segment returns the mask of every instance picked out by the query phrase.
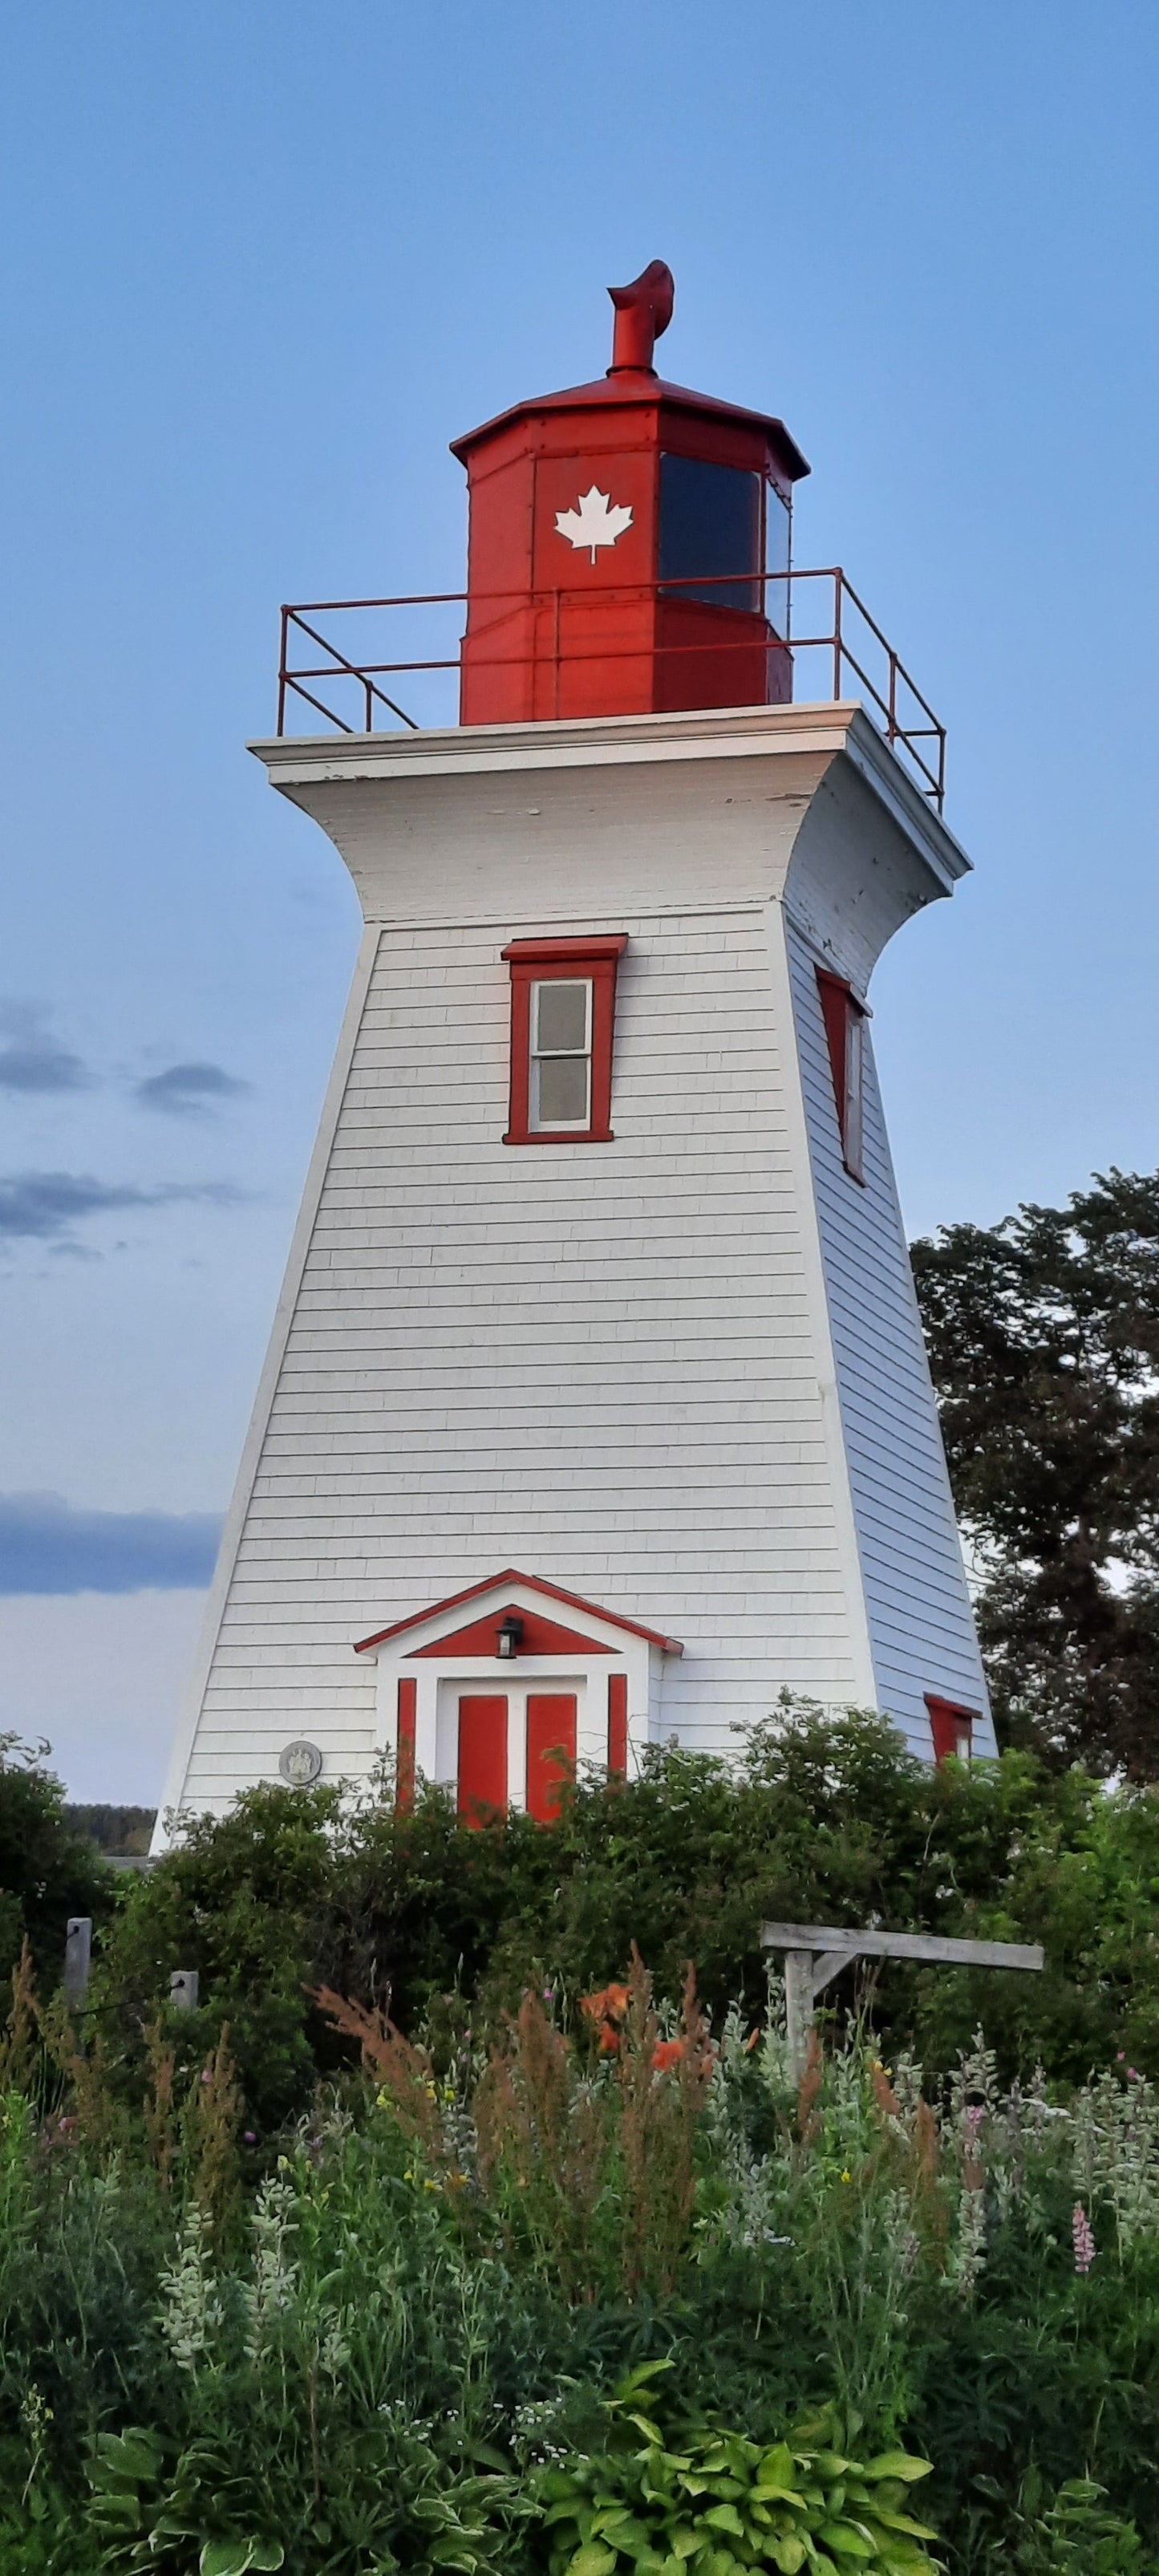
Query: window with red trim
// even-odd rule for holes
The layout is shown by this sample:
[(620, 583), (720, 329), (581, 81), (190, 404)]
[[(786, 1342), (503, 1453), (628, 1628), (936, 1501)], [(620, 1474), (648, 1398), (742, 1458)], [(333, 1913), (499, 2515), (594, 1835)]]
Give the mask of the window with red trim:
[(832, 1073), (844, 1167), (856, 1181), (864, 1183), (863, 1152), (863, 1076), (865, 1007), (860, 1003), (847, 982), (818, 967), (817, 979)]
[(978, 1714), (937, 1695), (926, 1693), (926, 1705), (930, 1716), (935, 1761), (939, 1764), (952, 1757), (968, 1762), (972, 1757), (973, 1729)]
[(515, 941), (501, 952), (511, 974), (511, 1061), (509, 1126), (504, 1142), (510, 1145), (611, 1142), (611, 1089), (617, 964), (628, 943), (626, 933), (605, 936)]

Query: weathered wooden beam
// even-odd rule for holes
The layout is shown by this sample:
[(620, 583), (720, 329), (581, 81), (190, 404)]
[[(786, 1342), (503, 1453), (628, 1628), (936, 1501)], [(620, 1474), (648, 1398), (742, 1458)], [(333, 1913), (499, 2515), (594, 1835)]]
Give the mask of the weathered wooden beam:
[(840, 1971), (860, 1956), (908, 1959), (949, 1966), (972, 1966), (1041, 1972), (1045, 1962), (1041, 1945), (946, 1939), (933, 1936), (831, 1926), (769, 1923), (762, 1926), (760, 1936), (762, 1949), (784, 1951), (788, 2054), (792, 2072), (798, 2078), (806, 2066), (816, 1998)]
[(762, 1926), (760, 1937), (762, 1948), (818, 1954), (829, 1951), (841, 1951), (842, 1963), (858, 1955), (916, 1960), (939, 1964), (1042, 1972), (1045, 1953), (1040, 1945), (952, 1939), (848, 1927), (772, 1923)]

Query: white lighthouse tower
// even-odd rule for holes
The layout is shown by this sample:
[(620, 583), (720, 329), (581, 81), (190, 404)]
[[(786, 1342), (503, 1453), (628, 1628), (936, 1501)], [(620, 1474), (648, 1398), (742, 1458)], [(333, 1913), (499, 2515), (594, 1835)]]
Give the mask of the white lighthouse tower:
[[(269, 1778), (363, 1778), (383, 1748), (396, 1755), (402, 1798), (418, 1772), (454, 1787), (464, 1812), (509, 1801), (551, 1815), (560, 1755), (621, 1770), (659, 1739), (728, 1754), (736, 1725), (768, 1715), (782, 1691), (887, 1711), (921, 1757), (994, 1742), (873, 1063), (868, 992), (876, 957), (915, 911), (950, 892), (969, 864), (940, 817), (941, 734), (876, 630), (881, 679), (852, 635), (857, 606), (839, 574), (787, 576), (791, 485), (809, 469), (781, 423), (660, 381), (652, 348), (671, 311), (671, 277), (657, 262), (616, 304), (614, 366), (596, 383), (518, 407), (457, 445), (471, 481), (470, 558), (457, 725), (370, 729), (403, 692), (397, 649), (360, 657), (303, 610), (286, 630), (310, 638), (305, 665), (283, 660), (283, 705), (332, 706), (322, 672), (355, 689), (362, 729), (290, 734), (254, 746), (275, 787), (319, 822), (352, 873), (365, 919), (360, 958), (167, 1786), (170, 1807), (222, 1810), (242, 1786)], [(802, 636), (823, 640), (829, 697), (801, 696)]]

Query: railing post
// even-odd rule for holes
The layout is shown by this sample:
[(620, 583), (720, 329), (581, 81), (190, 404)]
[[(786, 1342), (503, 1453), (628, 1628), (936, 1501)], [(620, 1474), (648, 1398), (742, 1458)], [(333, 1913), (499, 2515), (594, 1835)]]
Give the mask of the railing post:
[(892, 746), (897, 737), (896, 700), (897, 654), (891, 646), (889, 653), (889, 679), (888, 724), (887, 738)]
[(841, 702), (842, 658), (843, 654), (842, 631), (842, 599), (843, 577), (841, 570), (836, 568), (834, 575), (834, 701)]
[(369, 734), (373, 732), (373, 685), (367, 678), (364, 682), (366, 706), (366, 732)]
[(286, 670), (288, 641), (288, 609), (283, 603), (280, 613), (281, 640), (280, 645), (278, 703), (276, 732), (279, 739), (284, 736), (284, 723), (287, 674)]

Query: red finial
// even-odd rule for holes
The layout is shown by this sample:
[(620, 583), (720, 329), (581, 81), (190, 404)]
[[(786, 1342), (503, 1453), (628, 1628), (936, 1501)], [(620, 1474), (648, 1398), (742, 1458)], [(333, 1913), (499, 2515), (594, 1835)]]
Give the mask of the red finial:
[(661, 335), (671, 321), (674, 299), (674, 279), (666, 264), (656, 259), (631, 285), (608, 288), (615, 310), (612, 365), (608, 375), (624, 370), (653, 371), (654, 340)]

